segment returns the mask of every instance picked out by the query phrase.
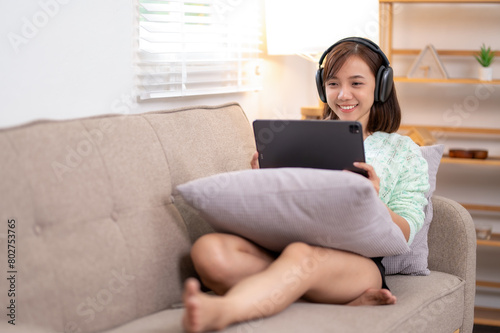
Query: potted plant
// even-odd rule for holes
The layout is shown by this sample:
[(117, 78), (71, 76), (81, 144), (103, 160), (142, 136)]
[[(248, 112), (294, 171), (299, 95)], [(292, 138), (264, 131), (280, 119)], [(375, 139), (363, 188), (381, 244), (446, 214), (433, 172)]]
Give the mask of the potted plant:
[(491, 81), (492, 79), (492, 67), (490, 67), (491, 64), (494, 58), (494, 53), (489, 46), (487, 49), (484, 43), (483, 44), (478, 55), (475, 55), (476, 60), (478, 61), (481, 66), (479, 69), (479, 79), (485, 81)]

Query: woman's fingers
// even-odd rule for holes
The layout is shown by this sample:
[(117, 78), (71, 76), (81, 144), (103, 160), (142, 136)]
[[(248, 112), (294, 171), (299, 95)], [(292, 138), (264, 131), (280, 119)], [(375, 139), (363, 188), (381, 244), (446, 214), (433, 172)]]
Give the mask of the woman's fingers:
[(376, 173), (374, 167), (369, 164), (362, 162), (354, 162), (354, 166), (361, 169), (365, 170), (368, 174), (368, 178), (372, 183), (378, 195), (379, 192), (380, 186), (380, 180)]
[(258, 169), (259, 167), (258, 156), (258, 152), (255, 152), (252, 157), (250, 164), (251, 164), (251, 168), (254, 169)]
[(374, 169), (372, 166), (366, 163), (362, 162), (353, 162), (354, 166), (356, 167), (364, 170), (367, 171), (370, 178), (373, 176), (378, 178)]

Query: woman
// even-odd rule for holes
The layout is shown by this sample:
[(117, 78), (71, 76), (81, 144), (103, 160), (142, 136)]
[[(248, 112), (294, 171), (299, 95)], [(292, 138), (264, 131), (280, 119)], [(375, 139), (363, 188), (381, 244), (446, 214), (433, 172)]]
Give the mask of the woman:
[[(395, 304), (396, 298), (389, 290), (385, 282), (385, 271), (380, 258), (369, 258), (335, 249), (317, 247), (298, 242), (290, 244), (279, 254), (270, 252), (236, 235), (214, 233), (201, 236), (193, 246), (191, 255), (195, 268), (204, 284), (214, 291), (216, 295), (210, 295), (200, 292), (200, 283), (195, 279), (188, 279), (185, 284), (184, 296), (185, 312), (183, 322), (185, 329), (190, 332), (198, 332), (222, 329), (234, 323), (273, 315), (281, 311), (300, 298), (313, 302), (353, 305), (380, 305)], [(380, 68), (388, 63), (383, 53), (375, 50), (364, 40), (350, 38), (334, 44), (327, 52), (328, 56), (321, 72), (320, 96), (324, 95), (326, 102), (324, 119), (356, 120), (362, 123), (367, 163), (355, 163), (357, 167), (364, 169), (381, 199), (386, 205), (392, 219), (400, 228), (407, 241), (411, 243), (415, 234), (422, 226), (424, 218), (423, 208), (427, 202), (424, 195), (428, 188), (427, 165), (418, 148), (410, 139), (394, 133), (399, 127), (401, 114), (395, 90), (384, 87), (384, 96), (380, 98), (380, 88), (376, 79)], [(284, 282), (284, 277), (292, 274), (296, 277), (293, 289)], [(253, 169), (258, 167), (257, 154), (253, 155), (251, 163)], [(320, 257), (322, 265), (309, 265)]]

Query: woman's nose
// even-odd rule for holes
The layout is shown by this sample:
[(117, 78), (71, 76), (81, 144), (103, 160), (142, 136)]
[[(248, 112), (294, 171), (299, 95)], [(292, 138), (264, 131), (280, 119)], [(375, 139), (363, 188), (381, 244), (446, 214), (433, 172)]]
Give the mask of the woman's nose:
[(345, 87), (343, 87), (340, 91), (338, 97), (338, 99), (343, 100), (347, 100), (352, 98), (352, 95), (349, 89)]

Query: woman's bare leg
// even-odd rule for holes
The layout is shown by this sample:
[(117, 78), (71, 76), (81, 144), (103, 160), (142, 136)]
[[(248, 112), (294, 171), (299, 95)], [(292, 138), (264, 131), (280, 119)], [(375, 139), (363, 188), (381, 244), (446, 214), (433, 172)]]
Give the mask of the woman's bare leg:
[(184, 319), (185, 330), (192, 332), (198, 332), (221, 329), (234, 323), (273, 315), (283, 310), (302, 296), (312, 301), (325, 303), (348, 304), (352, 302), (360, 304), (390, 304), (395, 302), (391, 293), (381, 292), (388, 297), (380, 295), (381, 278), (378, 268), (372, 260), (355, 254), (336, 250), (314, 247), (301, 243), (293, 243), (285, 249), (281, 255), (266, 268), (237, 282), (223, 297), (206, 295), (199, 291), (199, 284), (193, 279), (186, 281), (184, 296), (186, 311)]
[(217, 294), (222, 295), (226, 293), (230, 288), (244, 278), (264, 270), (274, 261), (276, 256), (268, 251), (245, 239), (237, 236), (228, 234), (213, 233), (207, 234), (199, 238), (192, 247), (191, 255), (195, 268), (203, 283)]

